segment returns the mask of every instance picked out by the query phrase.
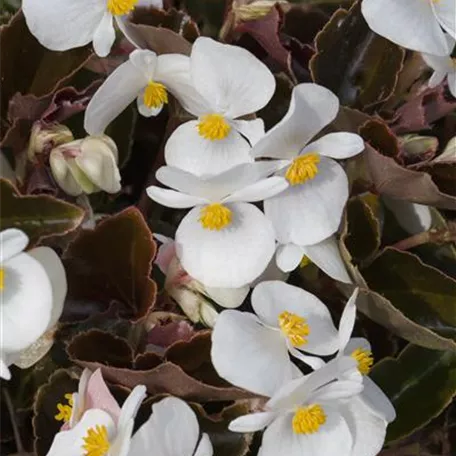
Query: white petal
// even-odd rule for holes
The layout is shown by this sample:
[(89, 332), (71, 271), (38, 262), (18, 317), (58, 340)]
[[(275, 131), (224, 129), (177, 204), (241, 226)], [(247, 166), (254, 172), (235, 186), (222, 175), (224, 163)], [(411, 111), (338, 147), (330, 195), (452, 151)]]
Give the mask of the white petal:
[(344, 351), (343, 351), (346, 356), (351, 356), (352, 353), (357, 349), (361, 349), (367, 351), (371, 351), (371, 346), (368, 340), (364, 338), (360, 337), (353, 337), (355, 338), (351, 338), (345, 347)]
[(436, 72), (445, 74), (451, 69), (452, 63), (451, 59), (450, 54), (443, 56), (438, 56), (431, 54), (422, 53), (422, 57), (426, 64), (436, 71)]
[[(454, 39), (456, 39), (456, 4), (454, 0), (435, 0), (430, 2), (433, 9), (437, 19), (443, 29)], [(448, 50), (452, 51), (452, 47)], [(453, 45), (454, 47), (454, 40)]]
[(205, 289), (209, 297), (219, 305), (226, 308), (236, 308), (240, 306), (244, 301), (248, 294), (250, 290), (250, 286), (245, 286), (238, 288), (226, 288), (206, 287)]
[(392, 211), (398, 222), (401, 227), (411, 234), (417, 234), (429, 230), (432, 224), (432, 215), (428, 206), (418, 204), (407, 201), (396, 199), (383, 195), (382, 199), (388, 209)]
[(334, 279), (346, 283), (352, 283), (341, 256), (336, 238), (333, 236), (330, 237), (316, 244), (306, 246), (302, 247), (303, 254), (307, 255), (309, 259), (328, 275)]
[(145, 117), (150, 117), (157, 116), (162, 110), (164, 106), (163, 104), (157, 107), (153, 107), (151, 108), (145, 105), (144, 100), (144, 93), (145, 89), (140, 92), (140, 93), (137, 98), (137, 107), (140, 114)]
[(40, 263), (45, 270), (52, 286), (53, 302), (50, 321), (48, 327), (48, 329), (54, 326), (58, 321), (62, 313), (67, 290), (67, 283), (65, 270), (62, 262), (56, 253), (50, 247), (37, 247), (27, 253)]
[(370, 408), (372, 412), (388, 422), (394, 421), (396, 417), (396, 412), (390, 400), (374, 381), (367, 376), (363, 376), (364, 388), (361, 398), (365, 404)]
[(2, 265), (4, 270), (4, 288), (2, 292), (2, 319), (1, 323), (2, 337), (2, 350), (6, 352), (17, 352), (27, 347), (36, 341), (47, 329), (51, 320), (52, 304), (52, 287), (46, 271), (40, 263), (28, 254), (22, 253), (11, 258)]
[(164, 189), (159, 187), (153, 186), (147, 187), (147, 195), (153, 200), (163, 205), (168, 207), (181, 209), (184, 208), (188, 208), (207, 203), (207, 200), (193, 196), (184, 194), (173, 190)]
[(276, 417), (276, 413), (272, 412), (261, 412), (257, 413), (253, 413), (248, 415), (242, 416), (232, 421), (229, 425), (229, 430), (233, 432), (239, 432), (243, 433), (254, 432), (262, 430), (270, 424)]
[(303, 249), (299, 246), (292, 243), (286, 244), (280, 244), (277, 249), (276, 256), (277, 265), (281, 270), (285, 272), (289, 272), (297, 268), (302, 260), (303, 254)]
[(74, 167), (69, 166), (69, 163), (58, 149), (53, 149), (50, 154), (50, 165), (52, 174), (58, 185), (68, 194), (73, 196), (77, 196), (83, 193), (83, 189), (73, 175)]
[(22, 5), (22, 9), (29, 29), (42, 45), (52, 50), (61, 51), (85, 45), (92, 41), (95, 32), (103, 17), (106, 10), (106, 0), (81, 0), (77, 1), (71, 0), (44, 0), (40, 1), (32, 0), (23, 0)]
[[(288, 350), (292, 357), (297, 359), (301, 361), (305, 364), (309, 366), (314, 370), (319, 369), (325, 365), (325, 362), (321, 359), (315, 356), (306, 355), (301, 352), (293, 347), (289, 341), (287, 341)], [(294, 378), (298, 378), (302, 376), (302, 375)]]
[(255, 280), (266, 268), (275, 251), (274, 233), (271, 225), (262, 212), (253, 205), (246, 203), (233, 203), (226, 206), (232, 211), (232, 220), (230, 224), (221, 230), (211, 230), (203, 228), (199, 221), (201, 209), (200, 207), (192, 209), (182, 221), (176, 233), (176, 251), (183, 267), (189, 274), (207, 286), (234, 288), (241, 287)]
[(147, 84), (143, 74), (138, 71), (129, 60), (118, 67), (106, 80), (100, 87), (90, 101), (85, 113), (84, 122), (84, 129), (91, 135), (98, 135), (103, 133), (106, 128), (129, 104), (133, 102), (140, 92)]
[(332, 410), (325, 408), (326, 421), (314, 434), (298, 434), (294, 433), (292, 425), (293, 412), (283, 416), (275, 420), (265, 431), (263, 437), (262, 446), (258, 456), (276, 456), (280, 455), (293, 456), (313, 455), (324, 456), (351, 456), (352, 438), (350, 431), (346, 422), (340, 414)]
[(349, 379), (336, 381), (324, 386), (313, 392), (309, 400), (313, 403), (330, 402), (339, 404), (347, 399), (357, 395), (362, 392), (364, 387), (362, 382), (356, 378), (352, 380)]
[(267, 67), (250, 52), (238, 46), (223, 44), (206, 37), (199, 37), (193, 45), (191, 56), (191, 75), (194, 86), (211, 104), (213, 112), (222, 113), (232, 119), (255, 112), (267, 105), (275, 90), (275, 78)]
[(281, 270), (277, 265), (275, 256), (273, 257), (265, 270), (257, 279), (249, 285), (253, 288), (258, 284), (264, 281), (275, 280), (286, 281), (289, 275), (289, 274)]
[(264, 326), (260, 323), (259, 319), (250, 313), (231, 310), (226, 310), (218, 316), (212, 335), (212, 343), (211, 356), (212, 362), (219, 375), (232, 384), (256, 393), (267, 396), (271, 396), (284, 384), (292, 380), (293, 376), (291, 363), (285, 342), (280, 333)]
[(0, 358), (0, 378), (6, 380), (10, 380), (11, 378), (11, 373), (9, 369), (8, 368), (8, 364), (1, 356)]
[(148, 82), (155, 79), (156, 70), (158, 66), (158, 58), (156, 53), (150, 50), (135, 49), (129, 56), (129, 60), (134, 67), (136, 68), (138, 72), (142, 73), (144, 78), (146, 82)]
[(247, 138), (249, 142), (252, 146), (258, 142), (265, 134), (265, 129), (263, 120), (259, 118), (252, 120), (234, 120), (231, 122), (232, 126), (245, 137)]
[(351, 337), (355, 323), (356, 315), (356, 302), (359, 292), (359, 288), (356, 288), (352, 294), (347, 302), (341, 317), (339, 325), (339, 349), (342, 353), (344, 351)]
[(344, 159), (352, 157), (363, 151), (365, 147), (363, 139), (357, 134), (341, 132), (327, 134), (314, 142), (305, 147), (305, 149), (300, 153), (317, 153), (331, 158), (340, 159)]
[(168, 140), (165, 146), (165, 159), (167, 164), (192, 173), (198, 176), (216, 175), (230, 169), (239, 164), (253, 162), (253, 160), (250, 155), (250, 146), (246, 140), (233, 128), (225, 139), (213, 141), (206, 139), (199, 135), (197, 127), (198, 121), (195, 120), (184, 123), (176, 129)]
[(93, 45), (95, 53), (100, 57), (106, 57), (110, 52), (115, 40), (115, 32), (113, 22), (113, 17), (110, 12), (106, 12), (103, 17), (101, 21), (95, 31), (93, 38)]
[(318, 168), (318, 173), (315, 178), (307, 181), (299, 185), (291, 186), (283, 192), (273, 198), (267, 199), (264, 203), (265, 214), (273, 223), (278, 241), (283, 244), (291, 242), (301, 246), (315, 244), (326, 239), (337, 231), (348, 196), (348, 180), (345, 172), (340, 165), (333, 160), (322, 156)]
[(277, 176), (273, 176), (259, 181), (233, 193), (222, 201), (227, 202), (234, 202), (238, 201), (243, 202), (258, 202), (276, 195), (285, 190), (289, 185), (285, 178)]
[(10, 228), (0, 232), (0, 247), (1, 245), (0, 254), (0, 260), (2, 264), (11, 258), (20, 253), (25, 249), (29, 242), (28, 236), (22, 231), (18, 229), (14, 228)]
[(252, 306), (255, 312), (265, 324), (274, 327), (278, 327), (278, 320), (281, 313), (286, 311), (304, 317), (310, 329), (309, 335), (307, 338), (307, 343), (297, 348), (313, 354), (324, 355), (329, 355), (335, 352), (338, 348), (338, 334), (336, 329), (333, 324), (331, 316), (326, 306), (314, 295), (300, 288), (278, 281), (270, 281), (268, 282), (263, 282), (256, 286), (252, 294)]
[(212, 444), (208, 435), (208, 434), (204, 433), (203, 434), (196, 450), (194, 456), (212, 456), (213, 454), (213, 449)]
[(130, 419), (127, 423), (124, 424), (122, 428), (118, 429), (118, 432), (114, 440), (111, 444), (110, 449), (110, 454), (117, 456), (126, 456), (130, 454), (131, 438), (133, 430), (134, 424), (134, 420)]
[(201, 197), (209, 198), (211, 194), (210, 190), (207, 187), (205, 180), (189, 172), (173, 166), (163, 166), (158, 169), (156, 173), (156, 178), (159, 182), (180, 192), (191, 195)]
[(452, 96), (456, 98), (456, 71), (451, 72), (453, 73), (448, 74), (448, 84), (450, 92), (452, 95)]
[(447, 43), (443, 32), (433, 12), (431, 1), (402, 0), (399, 2), (396, 0), (363, 0), (361, 7), (363, 15), (369, 26), (373, 31), (391, 41), (408, 49), (419, 51), (442, 56), (447, 54)]
[(110, 440), (114, 437), (115, 429), (115, 424), (109, 414), (101, 410), (95, 409), (91, 409), (85, 412), (81, 420), (71, 430), (58, 432), (55, 436), (53, 443), (47, 455), (48, 456), (62, 456), (63, 454), (66, 456), (81, 456), (82, 448), (84, 444), (84, 437), (86, 437), (89, 429), (97, 426), (106, 426)]
[(356, 397), (341, 407), (342, 413), (350, 429), (353, 439), (353, 448), (350, 456), (375, 456), (379, 453), (383, 446), (386, 434), (386, 429), (387, 425), (386, 421), (371, 413), (369, 409), (365, 406), (359, 397)]
[(436, 87), (441, 83), (442, 83), (446, 76), (447, 76), (447, 72), (435, 71), (430, 78), (428, 82), (428, 86), (431, 88), (435, 88)]
[(122, 407), (120, 415), (118, 424), (118, 428), (122, 428), (132, 419), (134, 419), (142, 402), (146, 396), (146, 387), (143, 385), (137, 385), (132, 391), (124, 403)]
[(254, 147), (251, 152), (254, 157), (291, 158), (297, 156), (299, 152), (318, 132), (335, 118), (339, 109), (339, 100), (333, 93), (324, 87), (311, 83), (298, 84), (293, 90), (289, 110), (282, 120), (270, 130), (266, 134)]

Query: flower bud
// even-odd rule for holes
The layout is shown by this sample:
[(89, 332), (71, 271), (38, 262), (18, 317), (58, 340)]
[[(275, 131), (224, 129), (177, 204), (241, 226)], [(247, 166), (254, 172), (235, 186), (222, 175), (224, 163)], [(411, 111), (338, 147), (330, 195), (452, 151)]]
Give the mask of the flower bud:
[(257, 20), (267, 15), (276, 4), (286, 4), (289, 2), (282, 0), (257, 0), (249, 4), (245, 4), (233, 7), (233, 10), (237, 21), (248, 21)]
[(410, 134), (404, 136), (400, 139), (401, 143), (402, 154), (407, 161), (408, 162), (420, 162), (433, 158), (438, 148), (438, 139), (435, 137)]
[(27, 155), (30, 160), (34, 162), (36, 154), (42, 154), (49, 151), (58, 146), (74, 140), (73, 134), (66, 126), (59, 124), (47, 124), (38, 121), (34, 123), (32, 128), (28, 148)]
[(109, 193), (115, 193), (121, 190), (120, 175), (117, 165), (118, 155), (116, 144), (107, 136), (90, 136), (61, 145), (52, 150), (50, 156), (50, 164), (53, 176), (60, 187), (69, 195), (77, 196), (83, 193), (89, 194), (101, 191)]

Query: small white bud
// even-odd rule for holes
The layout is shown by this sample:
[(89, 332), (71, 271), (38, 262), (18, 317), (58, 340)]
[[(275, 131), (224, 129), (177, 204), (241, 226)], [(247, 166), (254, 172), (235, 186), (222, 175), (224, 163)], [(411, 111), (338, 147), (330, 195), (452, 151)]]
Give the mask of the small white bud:
[(38, 121), (34, 123), (32, 128), (28, 147), (27, 156), (31, 161), (35, 161), (35, 156), (49, 151), (58, 146), (74, 140), (72, 132), (66, 126), (59, 124), (53, 124), (47, 125)]

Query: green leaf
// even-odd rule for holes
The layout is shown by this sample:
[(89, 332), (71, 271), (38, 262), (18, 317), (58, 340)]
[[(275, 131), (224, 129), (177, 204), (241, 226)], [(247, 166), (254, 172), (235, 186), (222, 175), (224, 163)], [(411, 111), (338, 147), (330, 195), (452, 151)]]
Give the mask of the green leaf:
[(29, 237), (32, 243), (36, 243), (39, 239), (55, 235), (63, 235), (73, 230), (79, 226), (83, 219), (84, 215), (84, 211), (79, 207), (47, 195), (32, 196), (20, 195), (17, 189), (8, 181), (4, 179), (0, 179), (0, 204), (1, 208), (0, 225), (0, 230), (11, 228), (17, 228), (25, 232)]
[(397, 419), (388, 426), (387, 441), (394, 441), (405, 437), (424, 426), (433, 418), (439, 415), (444, 408), (449, 404), (456, 393), (456, 353), (451, 351), (440, 351), (427, 349), (413, 345), (408, 345), (396, 359), (388, 358), (378, 363), (371, 372), (372, 379), (376, 382), (392, 401), (397, 413)]

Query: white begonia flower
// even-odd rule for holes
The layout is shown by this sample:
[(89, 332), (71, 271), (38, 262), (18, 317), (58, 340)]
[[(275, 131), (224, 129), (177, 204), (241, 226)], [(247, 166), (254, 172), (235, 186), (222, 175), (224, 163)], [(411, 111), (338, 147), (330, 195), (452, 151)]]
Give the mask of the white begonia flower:
[(151, 186), (147, 190), (148, 197), (163, 205), (174, 208), (193, 208), (181, 221), (175, 236), (177, 256), (186, 272), (206, 286), (224, 288), (237, 288), (245, 286), (254, 280), (265, 270), (275, 251), (275, 239), (273, 227), (270, 222), (259, 209), (249, 202), (256, 202), (282, 191), (287, 187), (287, 182), (281, 177), (266, 177), (280, 167), (280, 163), (273, 161), (241, 164), (232, 169), (213, 177), (204, 179), (179, 169), (167, 166), (160, 168), (155, 175), (158, 181), (178, 191)]
[[(114, 20), (119, 24), (124, 15), (128, 14), (139, 4), (138, 0), (23, 0), (22, 9), (29, 29), (42, 45), (51, 50), (62, 51), (86, 45), (92, 42), (96, 54), (102, 58), (108, 55), (115, 40)], [(162, 7), (162, 0), (148, 0), (140, 3)]]
[[(354, 437), (346, 418), (346, 410), (344, 406), (363, 390), (362, 382), (351, 373), (357, 368), (353, 359), (345, 357), (329, 363), (320, 369), (306, 376), (292, 381), (277, 391), (266, 404), (263, 411), (240, 417), (230, 423), (229, 430), (236, 432), (253, 432), (265, 429), (258, 456), (276, 456), (280, 455), (293, 456), (311, 455), (326, 456), (352, 456)], [(338, 376), (341, 370), (347, 374), (347, 378), (339, 381)], [(267, 375), (275, 369), (276, 365), (271, 365)], [(356, 412), (349, 417), (356, 422)]]
[(193, 45), (190, 60), (190, 80), (195, 90), (180, 91), (176, 96), (184, 108), (199, 119), (186, 122), (177, 128), (166, 143), (165, 150), (165, 159), (167, 164), (184, 170), (199, 176), (214, 175), (227, 170), (238, 164), (254, 161), (249, 153), (252, 145), (264, 134), (264, 125), (262, 119), (248, 120), (239, 120), (238, 118), (255, 112), (264, 107), (270, 100), (275, 90), (275, 80), (269, 69), (251, 53), (240, 47), (219, 43), (209, 38), (199, 37)]
[(18, 229), (8, 229), (0, 232), (0, 285), (1, 335), (0, 358), (0, 377), (9, 380), (11, 376), (8, 367), (21, 357), (21, 353), (37, 341), (45, 332), (56, 324), (62, 312), (67, 289), (66, 275), (61, 261), (54, 251), (47, 247), (37, 247), (27, 252), (23, 252), (29, 242), (27, 235)]
[[(430, 54), (421, 54), (424, 60), (434, 71), (428, 83), (429, 87), (433, 88), (437, 86), (447, 77), (448, 85), (451, 94), (456, 98), (456, 58), (451, 56), (456, 43), (456, 39), (448, 35), (446, 35), (448, 46), (448, 51), (446, 55), (442, 56), (438, 56)], [(455, 9), (454, 22), (456, 22), (456, 11)], [(456, 1), (452, 3), (456, 6)]]
[(170, 397), (162, 400), (152, 406), (152, 414), (145, 424), (136, 432), (131, 442), (131, 447), (129, 456), (143, 456), (147, 455), (160, 456), (213, 456), (213, 449), (208, 435), (204, 433), (200, 436), (200, 431), (198, 422), (194, 412), (185, 402), (177, 398)]
[(180, 54), (166, 54), (158, 56), (150, 50), (135, 50), (129, 54), (129, 59), (112, 72), (100, 87), (90, 101), (85, 113), (84, 128), (91, 135), (99, 135), (103, 133), (109, 123), (117, 117), (130, 103), (136, 99), (140, 114), (147, 117), (158, 115), (168, 100), (168, 90), (174, 94), (185, 92), (194, 93), (189, 77), (190, 67), (190, 58)]
[(118, 154), (116, 145), (112, 139), (104, 135), (94, 137), (90, 136), (64, 144), (53, 149), (50, 154), (50, 165), (53, 176), (59, 186), (69, 195), (77, 196), (83, 193), (89, 194), (103, 190), (109, 193), (115, 193), (121, 190), (120, 175), (117, 164), (118, 160)]
[(211, 354), (212, 362), (219, 375), (232, 384), (263, 395), (270, 396), (279, 388), (293, 379), (296, 373), (296, 368), (290, 360), (290, 354), (316, 369), (325, 364), (317, 357), (304, 354), (301, 351), (314, 355), (326, 356), (335, 353), (339, 347), (338, 332), (334, 325), (328, 309), (316, 296), (300, 288), (278, 281), (261, 282), (254, 288), (251, 298), (252, 307), (255, 313), (228, 310), (221, 313), (217, 319), (212, 336), (212, 349)]
[(449, 33), (452, 37), (456, 38), (456, 4), (454, 0), (363, 0), (361, 8), (362, 13), (370, 28), (376, 33), (405, 48), (440, 56), (448, 55), (448, 48), (443, 29)]
[(322, 86), (304, 83), (295, 87), (292, 94), (289, 110), (282, 120), (268, 132), (253, 148), (251, 152), (253, 156), (286, 159), (284, 169), (278, 173), (284, 176), (290, 184), (289, 188), (275, 197), (265, 200), (264, 205), (265, 214), (273, 222), (278, 242), (284, 246), (280, 249), (278, 264), (287, 269), (296, 264), (296, 258), (302, 257), (301, 253), (310, 253), (321, 268), (339, 280), (349, 281), (337, 248), (330, 237), (337, 231), (349, 193), (348, 180), (344, 170), (333, 158), (349, 158), (363, 151), (364, 145), (362, 138), (355, 134), (341, 132), (328, 134), (311, 143), (307, 144), (320, 130), (335, 118), (339, 109), (339, 101), (334, 94)]

